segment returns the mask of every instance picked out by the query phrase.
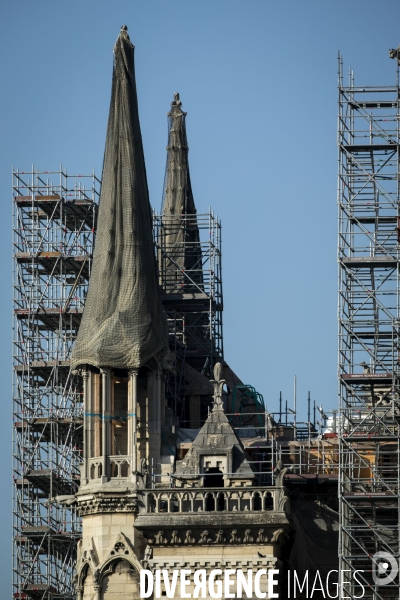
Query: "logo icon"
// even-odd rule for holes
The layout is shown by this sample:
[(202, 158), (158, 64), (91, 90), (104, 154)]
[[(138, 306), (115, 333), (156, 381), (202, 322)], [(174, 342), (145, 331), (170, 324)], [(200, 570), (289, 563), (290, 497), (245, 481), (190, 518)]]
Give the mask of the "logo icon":
[(382, 586), (392, 583), (398, 574), (399, 568), (396, 559), (388, 552), (381, 551), (376, 553), (372, 556), (372, 577), (375, 584)]

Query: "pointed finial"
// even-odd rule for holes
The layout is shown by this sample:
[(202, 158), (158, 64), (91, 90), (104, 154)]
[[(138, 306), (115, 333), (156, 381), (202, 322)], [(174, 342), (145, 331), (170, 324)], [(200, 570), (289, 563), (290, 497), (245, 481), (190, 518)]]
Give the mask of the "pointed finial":
[(180, 94), (177, 92), (175, 92), (173, 101), (171, 103), (171, 111), (167, 113), (167, 116), (185, 116), (188, 114), (187, 113), (181, 110), (182, 103), (180, 99)]
[(223, 378), (223, 365), (219, 362), (215, 364), (213, 372), (214, 376), (214, 380), (210, 380), (213, 385), (214, 389), (213, 407), (212, 410), (213, 412), (221, 410), (224, 410), (222, 397), (223, 385), (225, 384), (225, 380)]
[(223, 374), (223, 368), (222, 364), (218, 362), (218, 363), (215, 364), (213, 371), (215, 381), (219, 382), (220, 381), (222, 380)]
[(132, 49), (134, 48), (133, 44), (131, 42), (128, 32), (128, 26), (126, 25), (122, 25), (120, 31), (113, 49), (114, 57), (115, 57), (118, 45), (121, 49), (121, 42), (123, 46), (126, 42)]
[(182, 102), (180, 100), (180, 94), (177, 92), (175, 92), (174, 95), (174, 99), (171, 104), (171, 106), (181, 106), (182, 104)]

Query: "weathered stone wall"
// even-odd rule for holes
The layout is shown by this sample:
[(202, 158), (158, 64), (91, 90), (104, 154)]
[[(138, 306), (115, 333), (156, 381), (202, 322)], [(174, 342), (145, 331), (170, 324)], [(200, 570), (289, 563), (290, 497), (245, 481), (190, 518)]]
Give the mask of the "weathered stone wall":
[[(209, 527), (201, 533), (195, 529), (187, 535), (178, 530), (171, 530), (166, 522), (166, 532), (158, 532), (154, 534), (144, 533), (135, 527), (135, 521), (141, 521), (134, 512), (116, 512), (87, 514), (83, 519), (83, 538), (78, 547), (77, 581), (77, 600), (134, 600), (140, 598), (139, 581), (141, 569), (168, 571), (170, 580), (172, 580), (173, 571), (183, 569), (192, 571), (190, 578), (192, 584), (187, 587), (187, 593), (192, 593), (194, 589), (193, 572), (203, 568), (207, 573), (207, 578), (212, 570), (241, 569), (246, 573), (251, 569), (254, 574), (259, 570), (279, 569), (281, 565), (280, 559), (281, 547), (285, 539), (285, 529), (274, 524), (274, 533), (270, 533), (272, 513), (266, 514), (266, 529), (241, 529), (222, 528), (214, 522), (218, 515), (203, 515), (204, 525)], [(266, 577), (263, 577), (260, 590), (267, 593)], [(234, 583), (231, 590), (236, 590), (236, 578), (234, 574), (230, 577)], [(180, 598), (180, 588), (178, 584), (174, 598)], [(165, 586), (161, 584), (161, 591), (165, 597)], [(190, 525), (190, 516), (186, 518)]]

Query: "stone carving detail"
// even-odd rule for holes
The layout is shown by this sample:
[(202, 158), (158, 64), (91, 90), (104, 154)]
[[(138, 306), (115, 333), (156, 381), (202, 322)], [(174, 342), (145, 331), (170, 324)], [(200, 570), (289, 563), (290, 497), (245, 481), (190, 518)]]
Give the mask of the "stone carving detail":
[(161, 530), (155, 535), (155, 543), (158, 545), (166, 544), (168, 539), (164, 538), (164, 532), (165, 531)]
[(143, 560), (141, 562), (142, 565), (146, 570), (149, 566), (149, 562), (153, 556), (153, 551), (152, 547), (148, 544), (147, 544), (145, 549), (144, 552)]
[(287, 467), (285, 467), (283, 461), (279, 460), (274, 470), (275, 479), (275, 483), (277, 487), (279, 487), (283, 486), (284, 476), (285, 478), (286, 473), (290, 473), (293, 472), (293, 466)]
[(178, 536), (178, 532), (177, 530), (173, 530), (171, 536), (171, 540), (170, 540), (172, 544), (178, 544), (182, 541), (181, 540)]
[(93, 538), (92, 537), (90, 541), (89, 556), (89, 560), (91, 561), (93, 566), (96, 567), (98, 566), (100, 561), (99, 560), (97, 552)]
[(153, 550), (150, 545), (147, 545), (144, 552), (144, 560), (147, 561), (151, 559), (153, 555)]
[(148, 464), (145, 458), (142, 458), (140, 462), (140, 472), (137, 474), (139, 475), (141, 480), (141, 484), (140, 487), (142, 487), (146, 488), (148, 484), (148, 477), (149, 471)]
[(195, 539), (196, 538), (192, 537), (192, 532), (191, 530), (187, 530), (186, 532), (185, 541), (184, 539), (184, 544), (193, 544), (195, 543)]
[(100, 569), (98, 568), (96, 568), (93, 573), (93, 583), (95, 591), (99, 591), (100, 587)]
[[(148, 545), (154, 545), (156, 542), (154, 537), (149, 534), (143, 534), (143, 538), (144, 538)], [(139, 534), (141, 533), (140, 531)]]
[(232, 529), (230, 543), (240, 543), (242, 539), (237, 536), (237, 531), (235, 528), (233, 531)]
[(148, 473), (148, 466), (147, 462), (145, 458), (142, 458), (140, 462), (140, 471), (142, 475), (147, 475)]
[(223, 534), (223, 530), (219, 529), (216, 535), (215, 543), (220, 544), (220, 543), (224, 543), (226, 541), (224, 536)]
[(77, 543), (77, 564), (79, 564), (79, 562), (83, 561), (82, 552), (82, 539), (80, 539)]
[(264, 529), (259, 529), (258, 534), (258, 536), (256, 540), (257, 543), (264, 543), (268, 541), (268, 537), (264, 534)]
[(214, 380), (210, 380), (213, 385), (214, 389), (213, 406), (212, 410), (214, 411), (223, 410), (223, 399), (222, 401), (223, 385), (225, 384), (225, 380), (223, 378), (223, 367), (221, 363), (216, 363), (213, 370)]
[(130, 575), (134, 575), (136, 574), (130, 563), (126, 560), (121, 560), (116, 564), (114, 568), (114, 572), (118, 574), (129, 573)]
[(245, 533), (243, 540), (244, 543), (251, 543), (255, 540), (254, 539), (250, 534), (251, 534), (251, 530), (246, 528)]
[(282, 528), (278, 528), (274, 533), (271, 539), (272, 542), (278, 543), (282, 541), (282, 537), (284, 539), (288, 537), (286, 531)]
[(283, 511), (285, 510), (285, 506), (289, 499), (287, 489), (283, 488), (279, 490), (279, 492), (277, 502), (277, 510), (279, 511)]
[(99, 513), (107, 513), (130, 512), (137, 514), (139, 510), (139, 504), (136, 497), (123, 496), (117, 497), (107, 497), (99, 495), (87, 500), (82, 501), (78, 501), (79, 512), (81, 516)]
[(178, 93), (174, 93), (174, 100), (171, 104), (171, 106), (181, 106), (182, 104), (182, 102), (180, 100), (180, 94)]
[(90, 546), (88, 550), (82, 551), (82, 540), (79, 541), (78, 546), (78, 551), (77, 568), (80, 562), (82, 566), (86, 563), (90, 564), (92, 569), (95, 569), (99, 564), (99, 560), (96, 548), (94, 542), (93, 538), (90, 538)]
[(208, 530), (204, 530), (200, 535), (199, 543), (203, 544), (207, 544), (211, 542), (211, 538), (207, 537), (209, 536), (209, 534)]
[[(147, 543), (145, 552), (152, 552), (151, 545), (164, 545), (223, 544), (227, 543), (232, 544), (251, 544), (255, 543), (262, 544), (268, 543), (269, 541), (279, 543), (288, 536), (285, 529), (281, 528), (275, 530), (260, 528), (256, 529), (250, 528), (245, 529), (241, 536), (240, 531), (236, 529), (227, 530), (213, 528), (210, 530), (204, 530), (199, 533), (195, 532), (191, 529), (187, 530), (178, 529), (165, 531), (161, 530), (152, 537), (150, 533), (142, 534)], [(150, 559), (145, 556), (144, 560), (148, 561)]]
[(121, 542), (117, 542), (114, 547), (114, 549), (116, 552), (123, 551), (125, 549), (125, 545)]

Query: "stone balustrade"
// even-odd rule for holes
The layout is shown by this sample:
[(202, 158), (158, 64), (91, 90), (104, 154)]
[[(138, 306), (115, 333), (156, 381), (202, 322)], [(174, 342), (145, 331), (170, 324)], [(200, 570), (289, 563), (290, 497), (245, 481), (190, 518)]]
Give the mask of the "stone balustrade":
[[(111, 479), (127, 479), (131, 473), (131, 456), (117, 455), (115, 456), (108, 456), (107, 461), (108, 477)], [(103, 474), (102, 472), (103, 468), (103, 457), (88, 458), (88, 473), (89, 481), (93, 481), (100, 480)]]
[[(283, 511), (286, 498), (283, 487), (274, 486), (266, 487), (228, 488), (170, 488), (142, 489), (136, 490), (140, 499), (139, 508), (140, 514), (145, 515), (168, 513), (187, 513), (220, 512), (224, 511), (228, 513), (241, 512), (255, 513), (265, 511)], [(131, 457), (120, 455), (107, 457), (108, 480), (120, 480), (129, 479), (131, 472)], [(88, 466), (89, 482), (97, 483), (102, 479), (103, 462), (102, 457), (88, 459)]]
[(230, 512), (244, 512), (283, 510), (284, 500), (284, 493), (281, 487), (262, 487), (241, 489), (231, 488), (164, 489), (146, 490), (139, 491), (143, 498), (144, 508), (142, 514), (167, 513), (192, 513), (225, 511)]
[(88, 459), (88, 477), (90, 481), (96, 480), (100, 480), (102, 476), (102, 457), (98, 457), (96, 458), (92, 458)]

